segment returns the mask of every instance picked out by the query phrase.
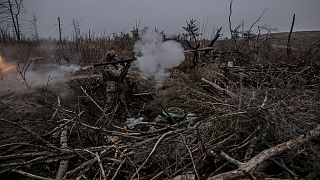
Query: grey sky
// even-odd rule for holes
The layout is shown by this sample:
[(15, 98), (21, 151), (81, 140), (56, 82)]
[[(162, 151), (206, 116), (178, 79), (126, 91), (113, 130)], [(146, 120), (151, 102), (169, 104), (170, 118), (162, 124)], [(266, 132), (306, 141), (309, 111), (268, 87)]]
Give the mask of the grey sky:
[[(170, 34), (182, 32), (186, 21), (192, 18), (196, 19), (202, 23), (208, 21), (206, 32), (208, 34), (215, 28), (222, 26), (224, 34), (228, 35), (228, 26), (229, 0), (25, 0), (24, 4), (26, 12), (23, 16), (23, 20), (30, 20), (33, 13), (35, 13), (38, 19), (38, 26), (39, 36), (44, 37), (57, 37), (58, 32), (57, 21), (57, 17), (60, 16), (63, 24), (63, 36), (71, 36), (72, 30), (72, 18), (78, 19), (82, 33), (86, 32), (90, 29), (95, 35), (100, 35), (106, 32), (106, 35), (116, 32), (129, 32), (135, 24), (136, 20), (140, 20), (141, 24), (152, 28), (156, 27)], [(234, 0), (232, 20), (234, 26), (238, 25), (243, 19), (247, 27), (266, 9), (266, 13), (259, 24), (267, 24), (282, 31), (288, 31), (290, 26), (293, 13), (296, 12), (296, 20), (295, 31), (302, 30), (320, 30), (320, 0)], [(28, 34), (32, 33), (31, 23), (24, 21), (24, 33)]]

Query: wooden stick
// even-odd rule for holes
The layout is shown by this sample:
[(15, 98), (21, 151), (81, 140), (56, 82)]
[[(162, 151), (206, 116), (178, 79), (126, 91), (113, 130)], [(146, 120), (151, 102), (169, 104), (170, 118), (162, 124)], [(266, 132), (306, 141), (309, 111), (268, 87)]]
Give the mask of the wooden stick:
[(22, 175), (33, 179), (46, 180), (54, 180), (54, 179), (43, 177), (37, 175), (31, 174), (30, 173), (19, 170), (12, 169), (11, 171)]
[(219, 154), (230, 162), (238, 167), (240, 167), (244, 164), (235, 159), (226, 154), (227, 153), (221, 152), (221, 154)]
[[(68, 168), (68, 163), (69, 163), (68, 159), (64, 159), (66, 160), (61, 160), (59, 168), (57, 172), (56, 179), (62, 179), (64, 176)], [(67, 138), (68, 126), (66, 126), (61, 130), (60, 141), (62, 150), (63, 149), (69, 148), (68, 147), (67, 143), (68, 139)]]
[(204, 78), (201, 78), (202, 81), (210, 85), (219, 91), (224, 93), (233, 99), (237, 99), (237, 95), (236, 95), (233, 93), (227, 90), (222, 88), (218, 85)]
[[(97, 157), (94, 158), (89, 160), (88, 160), (83, 163), (79, 166), (72, 170), (67, 172), (64, 177), (65, 178), (67, 178), (69, 176), (75, 175), (74, 174), (82, 169), (83, 169), (91, 165), (95, 162), (97, 161)], [(99, 154), (102, 155), (106, 152), (107, 152), (107, 149), (104, 150)]]
[(104, 117), (105, 115), (103, 108), (94, 100), (93, 99), (86, 91), (81, 85), (80, 87), (85, 94), (98, 108), (102, 113), (103, 111)]
[(181, 135), (182, 138), (185, 146), (188, 151), (189, 154), (192, 162), (194, 171), (198, 180), (200, 180), (200, 176), (199, 175), (195, 164), (194, 159), (192, 155), (192, 153), (186, 142), (184, 137)]
[(101, 170), (101, 173), (103, 180), (106, 180), (106, 177), (104, 169), (99, 155), (97, 151), (95, 154), (95, 155), (97, 159), (97, 161)]
[(122, 166), (126, 160), (126, 158), (124, 158), (120, 165), (118, 167), (116, 171), (111, 180), (115, 180), (116, 177), (120, 170)]

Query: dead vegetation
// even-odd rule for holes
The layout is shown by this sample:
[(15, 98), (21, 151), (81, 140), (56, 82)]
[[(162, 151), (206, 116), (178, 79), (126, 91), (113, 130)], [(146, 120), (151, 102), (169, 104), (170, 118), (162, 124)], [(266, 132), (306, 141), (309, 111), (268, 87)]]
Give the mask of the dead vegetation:
[[(190, 56), (178, 67), (170, 70), (170, 75), (161, 87), (157, 88), (154, 80), (141, 78), (135, 70), (131, 70), (128, 82), (130, 89), (127, 95), (129, 110), (133, 117), (144, 117), (143, 121), (138, 123), (133, 129), (127, 128), (126, 123), (119, 120), (115, 114), (117, 107), (110, 111), (105, 111), (105, 101), (104, 90), (97, 70), (78, 73), (89, 78), (70, 78), (67, 89), (67, 95), (57, 92), (53, 92), (48, 88), (31, 89), (0, 98), (0, 117), (1, 133), (0, 176), (5, 178), (64, 179), (162, 179), (183, 178), (183, 175), (196, 179), (235, 179), (244, 178), (259, 179), (268, 178), (295, 179), (300, 178), (313, 179), (319, 175), (320, 163), (319, 147), (320, 103), (320, 70), (317, 53), (310, 58), (300, 51), (291, 50), (290, 60), (287, 56), (285, 50), (271, 47), (263, 37), (243, 41), (239, 38), (237, 43), (243, 44), (238, 51), (234, 51), (233, 40), (227, 39), (217, 41), (219, 32), (209, 45), (210, 49), (200, 50), (201, 44), (194, 38)], [(109, 39), (80, 39), (76, 47), (74, 42), (65, 41), (52, 51), (58, 52), (54, 59), (66, 58), (67, 56), (83, 65), (98, 62), (105, 49), (118, 49), (120, 56), (130, 57), (135, 39), (126, 34), (121, 34)], [(185, 118), (182, 122), (168, 123), (155, 123), (154, 119), (162, 110), (170, 107), (178, 107), (189, 113), (194, 113), (197, 118), (192, 120)], [(39, 49), (45, 47), (35, 45), (39, 48), (34, 55), (49, 59), (48, 55)], [(184, 44), (189, 40), (182, 37), (173, 37)], [(311, 52), (317, 51), (318, 46), (314, 46)], [(231, 60), (234, 66), (226, 66)]]

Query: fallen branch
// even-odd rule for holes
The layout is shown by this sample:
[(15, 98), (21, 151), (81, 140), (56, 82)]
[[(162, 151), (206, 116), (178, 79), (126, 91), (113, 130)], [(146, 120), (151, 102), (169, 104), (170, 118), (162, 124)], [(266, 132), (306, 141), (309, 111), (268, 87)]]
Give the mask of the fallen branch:
[(230, 91), (222, 88), (218, 85), (204, 78), (201, 78), (202, 81), (210, 85), (216, 89), (217, 90), (224, 93), (233, 99), (237, 99), (237, 95), (236, 95)]
[(319, 136), (320, 136), (320, 126), (319, 124), (316, 128), (310, 131), (309, 132), (299, 136), (296, 138), (283, 143), (277, 145), (271, 148), (265, 150), (260, 153), (247, 162), (246, 163), (242, 163), (229, 156), (223, 152), (222, 151), (221, 155), (232, 163), (238, 166), (238, 169), (220, 174), (215, 176), (209, 177), (208, 180), (227, 179), (237, 179), (245, 176), (252, 173), (257, 166), (262, 163), (266, 160), (270, 158), (280, 154), (295, 147), (299, 146)]
[(104, 169), (102, 164), (101, 159), (97, 151), (95, 154), (95, 155), (97, 159), (97, 161), (101, 170), (102, 179), (105, 180), (106, 180), (106, 177)]
[[(88, 160), (83, 163), (79, 166), (72, 170), (67, 172), (64, 177), (65, 178), (66, 178), (73, 175), (77, 172), (92, 165), (92, 164), (98, 160), (98, 159), (96, 156), (95, 158)], [(107, 153), (107, 149), (103, 150), (101, 153), (100, 151), (100, 156), (102, 156), (106, 151)]]
[(11, 171), (22, 175), (33, 179), (46, 180), (52, 180), (54, 179), (38, 176), (39, 175), (30, 174), (30, 173), (19, 170), (12, 169)]
[(118, 167), (116, 171), (111, 180), (115, 180), (115, 179), (119, 172), (121, 168), (126, 160), (126, 158), (124, 158), (121, 163)]
[(84, 93), (97, 107), (104, 115), (105, 117), (105, 114), (103, 108), (90, 96), (82, 86), (80, 86), (81, 89)]
[[(61, 160), (60, 164), (56, 177), (56, 179), (62, 179), (64, 176), (68, 168), (68, 166), (69, 160), (67, 159), (63, 160)], [(61, 149), (65, 149), (68, 148), (67, 142), (68, 140), (67, 138), (68, 126), (65, 126), (61, 131), (60, 144), (61, 142)]]
[(181, 135), (182, 138), (185, 146), (188, 151), (189, 154), (193, 165), (194, 173), (195, 173), (198, 180), (200, 180), (200, 176), (199, 175), (195, 164), (194, 159), (192, 155), (192, 153), (186, 142), (184, 137)]

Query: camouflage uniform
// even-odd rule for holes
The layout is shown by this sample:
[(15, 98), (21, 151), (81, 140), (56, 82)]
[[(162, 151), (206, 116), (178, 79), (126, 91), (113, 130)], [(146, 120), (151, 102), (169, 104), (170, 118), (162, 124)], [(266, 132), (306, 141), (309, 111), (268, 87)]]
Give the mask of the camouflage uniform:
[[(129, 113), (126, 102), (125, 97), (126, 87), (125, 83), (121, 80), (121, 73), (123, 72), (124, 66), (120, 65), (111, 65), (111, 64), (106, 66), (103, 70), (102, 74), (103, 76), (103, 80), (106, 86), (107, 100), (107, 108), (110, 109), (116, 105), (118, 103), (119, 103), (119, 107), (118, 108), (122, 118), (126, 118), (130, 116)], [(104, 58), (108, 61), (110, 61), (114, 60), (115, 56), (116, 56), (114, 51), (110, 51), (109, 53), (108, 51), (106, 58)]]

